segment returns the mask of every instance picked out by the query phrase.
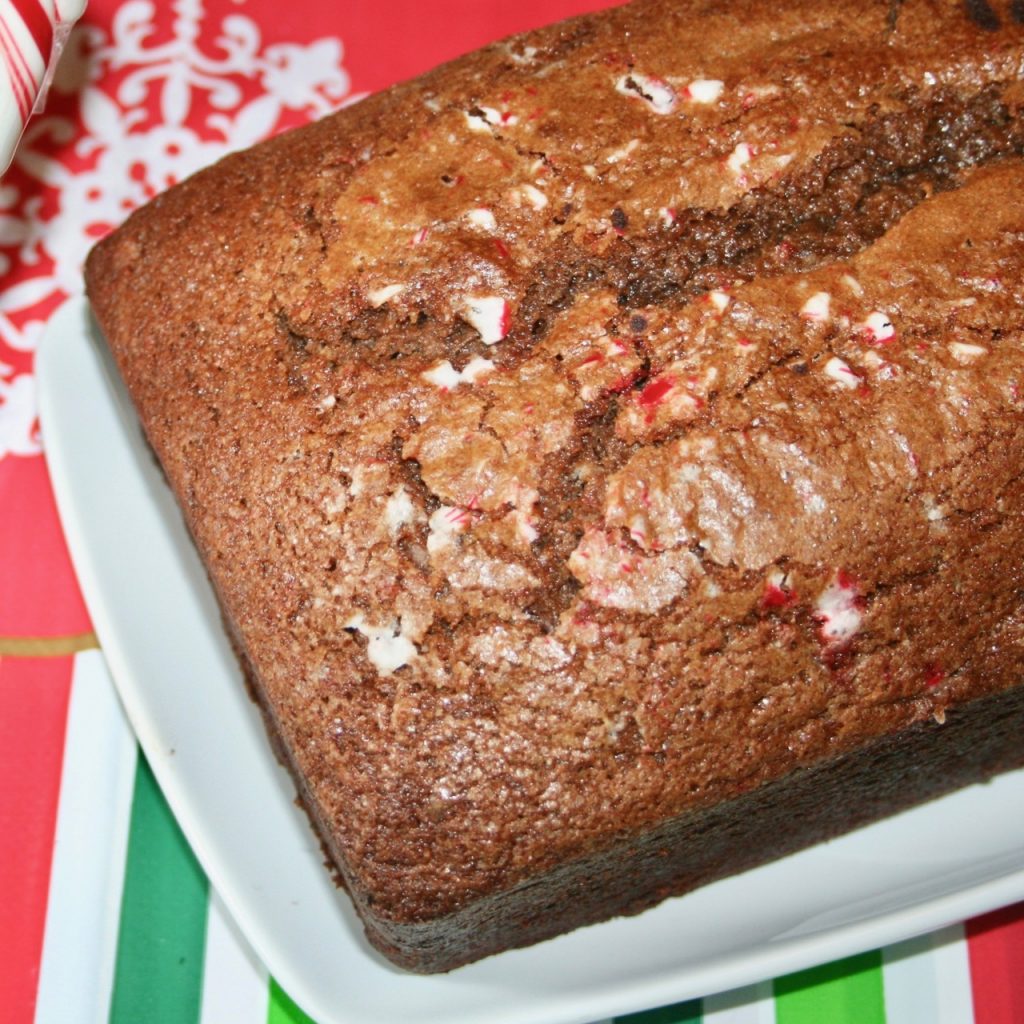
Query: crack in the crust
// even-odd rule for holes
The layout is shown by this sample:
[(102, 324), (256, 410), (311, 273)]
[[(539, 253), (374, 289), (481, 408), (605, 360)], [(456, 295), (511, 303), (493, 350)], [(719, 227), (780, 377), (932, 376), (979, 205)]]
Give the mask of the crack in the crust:
[(901, 13), (904, 0), (889, 0), (889, 9), (887, 13), (885, 36), (887, 38), (894, 34), (897, 28), (898, 21)]
[(998, 31), (1001, 26), (1001, 22), (996, 12), (986, 0), (963, 0), (968, 16), (973, 23), (985, 31), (993, 32)]
[[(602, 266), (564, 233), (538, 268), (534, 281), (519, 302), (518, 318), (500, 355), (503, 366), (517, 364), (545, 334), (553, 314), (570, 302), (581, 287), (600, 281), (618, 290), (622, 307), (661, 302), (717, 286), (720, 278), (741, 279), (803, 270), (862, 250), (904, 214), (963, 167), (1024, 148), (1024, 142), (1012, 133), (1006, 142), (1004, 129), (1010, 118), (994, 86), (963, 104), (944, 97), (919, 111), (879, 119), (858, 129), (857, 140), (846, 139), (823, 153), (782, 192), (765, 187), (751, 193), (725, 214), (695, 209), (680, 217), (670, 238), (626, 234)], [(392, 351), (429, 359), (458, 357), (461, 323), (448, 326), (424, 311), (420, 322), (411, 326), (385, 308), (363, 311), (340, 328), (337, 343), (379, 348), (390, 341)], [(565, 171), (551, 165), (547, 153), (522, 147), (488, 122), (493, 138), (519, 156), (544, 160), (559, 180)], [(908, 119), (918, 126), (916, 150), (906, 149), (912, 143), (893, 141), (915, 133), (905, 130)], [(967, 133), (975, 141), (966, 155), (951, 152)], [(307, 336), (282, 309), (291, 337)], [(324, 230), (316, 223), (322, 247)]]

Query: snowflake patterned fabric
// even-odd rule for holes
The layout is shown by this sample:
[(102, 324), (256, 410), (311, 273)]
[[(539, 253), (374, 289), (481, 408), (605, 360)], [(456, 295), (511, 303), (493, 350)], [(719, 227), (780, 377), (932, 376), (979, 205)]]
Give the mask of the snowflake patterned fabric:
[(306, 43), (265, 40), (255, 19), (240, 13), (210, 19), (199, 0), (181, 0), (169, 6), (134, 0), (117, 7), (108, 25), (101, 22), (103, 12), (90, 9), (71, 35), (54, 77), (47, 111), (29, 124), (10, 169), (0, 185), (0, 274), (4, 282), (0, 300), (0, 458), (40, 453), (31, 358), (48, 316), (63, 299), (81, 290), (81, 267), (91, 246), (136, 208), (170, 185), (229, 151), (246, 147), (275, 132), (323, 114), (353, 99), (339, 39), (325, 38)]

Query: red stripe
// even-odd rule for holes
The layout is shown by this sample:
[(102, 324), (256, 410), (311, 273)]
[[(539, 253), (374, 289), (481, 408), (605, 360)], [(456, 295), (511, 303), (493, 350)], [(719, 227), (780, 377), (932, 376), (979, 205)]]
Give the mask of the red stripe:
[(0, 535), (0, 636), (48, 636), (74, 634), (90, 630), (89, 618), (77, 585), (59, 522), (43, 456), (9, 457), (0, 459), (0, 507), (3, 511), (3, 528)]
[(1018, 904), (966, 922), (975, 1024), (1024, 1024), (1024, 904)]
[(33, 1019), (42, 946), (73, 658), (0, 660), (0, 874), (0, 905), (3, 909), (3, 956), (0, 960), (0, 1024), (29, 1024)]
[(52, 47), (54, 31), (50, 16), (40, 0), (14, 0), (14, 6), (21, 17), (43, 59), (44, 63), (48, 62)]
[(22, 71), (19, 65), (20, 50), (11, 35), (8, 25), (0, 18), (0, 45), (8, 72), (8, 76), (18, 107), (20, 119), (23, 123), (27, 121), (30, 114), (33, 101), (32, 95), (28, 90)]

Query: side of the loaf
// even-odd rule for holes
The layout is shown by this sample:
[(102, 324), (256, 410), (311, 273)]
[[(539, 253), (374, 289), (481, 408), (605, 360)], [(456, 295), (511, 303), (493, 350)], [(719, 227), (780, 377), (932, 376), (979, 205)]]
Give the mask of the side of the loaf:
[[(91, 254), (88, 291), (149, 437), (179, 498), (285, 758), (374, 941), (404, 967), (438, 971), (675, 893), (1018, 762), (1024, 653), (1024, 166), (1024, 28), (1015, 5), (993, 5), (991, 20), (958, 3), (716, 3), (639, 2), (508, 41), (219, 164), (156, 199)], [(772, 819), (799, 807), (805, 823), (772, 842)], [(808, 779), (834, 796), (817, 806)], [(981, 743), (989, 714), (1003, 723)]]

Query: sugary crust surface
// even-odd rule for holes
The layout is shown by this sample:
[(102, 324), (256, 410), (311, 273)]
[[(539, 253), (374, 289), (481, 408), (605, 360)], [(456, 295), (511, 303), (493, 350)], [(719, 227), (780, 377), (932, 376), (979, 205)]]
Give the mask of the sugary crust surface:
[[(438, 971), (501, 947), (474, 944), (465, 924), (495, 905), (508, 923), (531, 915), (529, 886), (622, 853), (652, 834), (686, 835), (689, 821), (920, 730), (973, 701), (1019, 688), (1024, 662), (1022, 587), (1024, 420), (1024, 30), (1018, 9), (947, 3), (677, 3), (643, 1), (496, 45), (316, 124), (232, 157), (158, 198), (92, 253), (86, 273), (90, 297), (198, 545), (305, 801), (374, 939), (406, 967)], [(508, 930), (508, 945), (652, 902), (636, 891), (602, 896), (540, 929)], [(1009, 765), (1003, 747), (969, 770), (937, 755), (919, 797)], [(661, 894), (708, 877), (680, 866)], [(742, 849), (718, 873), (751, 863)], [(842, 827), (833, 820), (795, 845)]]

